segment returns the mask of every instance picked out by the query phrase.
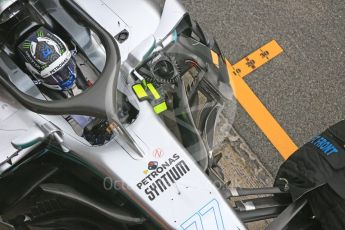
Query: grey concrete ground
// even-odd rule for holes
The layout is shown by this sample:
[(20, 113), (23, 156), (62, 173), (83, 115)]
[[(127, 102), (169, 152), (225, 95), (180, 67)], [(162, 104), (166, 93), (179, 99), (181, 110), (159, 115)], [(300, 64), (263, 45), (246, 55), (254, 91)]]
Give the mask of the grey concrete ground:
[[(316, 1), (309, 0), (190, 0), (181, 0), (194, 18), (198, 20), (207, 33), (216, 37), (226, 56), (234, 63), (274, 38), (286, 50), (283, 54), (258, 70), (246, 77), (246, 81), (260, 99), (295, 142), (299, 146), (330, 125), (344, 118), (345, 112), (344, 68), (345, 64), (345, 2), (341, 0)], [(274, 175), (283, 159), (242, 108), (238, 105), (234, 127), (249, 145), (251, 150), (256, 153), (259, 159), (272, 175)]]
[[(222, 153), (223, 157), (220, 162), (220, 165), (224, 170), (225, 181), (231, 181), (230, 187), (239, 187), (246, 188), (263, 187), (268, 186), (273, 184), (273, 176), (265, 168), (261, 163), (256, 154), (251, 151), (249, 147), (234, 128), (233, 128), (226, 114), (229, 112), (226, 112), (220, 116), (220, 121), (217, 128), (218, 131), (216, 137), (216, 145), (215, 154)], [(268, 223), (267, 219), (265, 221), (260, 221), (248, 224), (248, 228), (251, 230), (264, 230)], [(225, 111), (232, 109), (227, 107)], [(251, 197), (246, 197), (243, 199), (248, 199)], [(230, 200), (234, 202), (235, 198)], [(232, 207), (236, 204), (232, 203)]]

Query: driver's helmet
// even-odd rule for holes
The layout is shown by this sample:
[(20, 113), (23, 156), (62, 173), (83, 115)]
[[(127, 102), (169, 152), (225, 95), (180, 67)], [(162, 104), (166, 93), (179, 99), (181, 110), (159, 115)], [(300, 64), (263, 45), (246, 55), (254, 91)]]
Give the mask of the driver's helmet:
[(76, 63), (73, 55), (66, 44), (60, 38), (43, 27), (41, 27), (33, 33), (24, 41), (18, 47), (20, 55), (24, 58), (25, 64), (27, 68), (34, 76), (37, 80), (38, 83), (55, 90), (68, 90), (74, 87), (76, 79)]

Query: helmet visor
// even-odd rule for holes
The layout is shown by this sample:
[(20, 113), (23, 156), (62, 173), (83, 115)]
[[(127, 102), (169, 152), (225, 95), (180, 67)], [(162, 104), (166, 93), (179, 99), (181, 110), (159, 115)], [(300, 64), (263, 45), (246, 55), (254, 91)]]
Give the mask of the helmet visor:
[(62, 90), (68, 90), (72, 88), (74, 86), (76, 79), (77, 70), (75, 62), (73, 58), (71, 58), (65, 66), (55, 73), (47, 77), (42, 79), (44, 85), (45, 85), (52, 88)]

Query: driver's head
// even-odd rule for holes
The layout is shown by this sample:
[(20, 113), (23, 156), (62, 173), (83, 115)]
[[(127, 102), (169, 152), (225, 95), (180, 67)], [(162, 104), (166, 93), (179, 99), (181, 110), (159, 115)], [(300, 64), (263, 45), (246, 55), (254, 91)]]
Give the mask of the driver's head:
[(25, 64), (27, 68), (34, 76), (38, 80), (46, 87), (56, 90), (66, 90), (70, 89), (75, 85), (76, 77), (76, 64), (72, 54), (69, 50), (67, 45), (60, 38), (43, 27), (41, 27), (33, 33), (23, 42), (18, 47), (20, 55), (24, 58)]

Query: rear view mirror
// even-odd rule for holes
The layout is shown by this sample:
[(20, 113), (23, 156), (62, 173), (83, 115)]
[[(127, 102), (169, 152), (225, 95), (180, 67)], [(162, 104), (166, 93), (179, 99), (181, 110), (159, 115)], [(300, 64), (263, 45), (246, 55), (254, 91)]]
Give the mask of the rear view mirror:
[(38, 126), (34, 126), (29, 129), (22, 135), (18, 137), (11, 142), (12, 146), (18, 150), (22, 150), (43, 142), (49, 137), (51, 137), (55, 139), (59, 144), (64, 152), (69, 152), (69, 149), (64, 146), (63, 142), (62, 134), (61, 130), (56, 127), (56, 126), (49, 122)]
[(18, 150), (26, 149), (44, 141), (48, 136), (48, 135), (43, 132), (39, 127), (35, 126), (34, 126), (29, 129), (22, 135), (18, 137), (11, 142), (12, 146)]
[(142, 42), (130, 53), (126, 62), (127, 71), (130, 72), (131, 72), (131, 70), (135, 68), (142, 63), (142, 61), (146, 60), (156, 47), (156, 41), (154, 37), (152, 36), (150, 36)]

